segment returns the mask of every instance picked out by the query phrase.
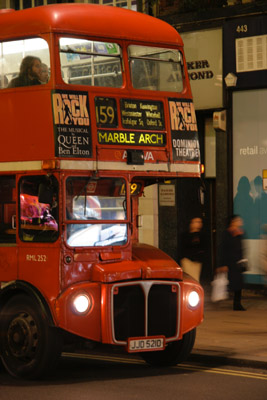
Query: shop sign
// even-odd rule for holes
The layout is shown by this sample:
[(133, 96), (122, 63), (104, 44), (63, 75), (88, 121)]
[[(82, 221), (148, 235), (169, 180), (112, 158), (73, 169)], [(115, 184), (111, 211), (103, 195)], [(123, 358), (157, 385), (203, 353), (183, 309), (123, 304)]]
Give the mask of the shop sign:
[(223, 96), (222, 73), (222, 30), (221, 29), (213, 29), (182, 33), (181, 35), (183, 39), (189, 77), (195, 106), (196, 110), (205, 109), (210, 109), (223, 107)]

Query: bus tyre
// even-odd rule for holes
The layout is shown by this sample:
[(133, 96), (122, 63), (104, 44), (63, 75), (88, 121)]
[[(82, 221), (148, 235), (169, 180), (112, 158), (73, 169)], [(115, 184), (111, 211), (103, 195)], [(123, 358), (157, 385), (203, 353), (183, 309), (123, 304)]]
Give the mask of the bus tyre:
[(25, 295), (18, 295), (9, 300), (3, 308), (1, 312), (0, 327), (1, 325), (1, 355), (3, 364), (6, 369), (12, 376), (30, 379), (34, 379), (44, 374), (54, 366), (61, 353), (60, 348), (60, 337), (57, 329), (49, 327), (47, 319), (42, 310), (33, 299)]
[(188, 357), (194, 345), (196, 334), (196, 328), (195, 328), (184, 335), (181, 340), (169, 343), (163, 351), (147, 352), (141, 353), (141, 355), (145, 361), (149, 364), (153, 366), (172, 366), (176, 365), (181, 362), (185, 361)]

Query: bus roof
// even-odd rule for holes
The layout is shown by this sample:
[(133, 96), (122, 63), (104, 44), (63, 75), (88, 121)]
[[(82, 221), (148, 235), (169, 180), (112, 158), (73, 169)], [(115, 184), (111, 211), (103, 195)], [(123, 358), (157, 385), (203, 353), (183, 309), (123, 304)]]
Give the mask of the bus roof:
[(0, 12), (0, 40), (4, 40), (36, 35), (52, 32), (89, 35), (95, 37), (101, 37), (131, 40), (169, 45), (183, 45), (182, 39), (176, 30), (171, 26), (162, 20), (137, 12), (120, 8), (90, 4), (79, 4), (61, 4), (35, 7), (19, 11), (12, 10), (8, 11)]

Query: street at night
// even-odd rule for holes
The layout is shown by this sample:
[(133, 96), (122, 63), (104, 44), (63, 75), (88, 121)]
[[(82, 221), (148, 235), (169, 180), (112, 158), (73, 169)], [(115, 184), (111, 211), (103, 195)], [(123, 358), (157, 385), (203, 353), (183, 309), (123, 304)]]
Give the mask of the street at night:
[(267, 151), (267, 0), (99, 0), (37, 1), (1, 0), (0, 9), (0, 115), (2, 139), (0, 149), (0, 400), (212, 400), (267, 400)]
[(23, 381), (14, 379), (1, 369), (0, 375), (1, 399), (12, 400), (19, 398), (25, 398), (29, 400), (72, 399), (78, 398), (82, 400), (87, 399), (102, 400), (129, 399), (159, 400), (166, 399), (186, 399), (195, 398), (199, 400), (207, 400), (211, 399), (222, 400), (226, 398), (230, 400), (266, 400), (267, 371), (258, 369), (219, 365), (214, 357), (209, 364), (196, 362), (189, 362), (170, 368), (163, 369), (149, 367), (142, 361), (136, 358), (113, 356), (86, 356), (69, 354), (63, 356), (57, 369), (52, 378), (36, 381)]
[(205, 315), (204, 323), (199, 326), (194, 348), (188, 361), (171, 368), (162, 368), (150, 367), (136, 355), (104, 353), (97, 352), (71, 353), (63, 353), (57, 368), (49, 377), (34, 381), (14, 379), (1, 366), (0, 373), (1, 399), (10, 400), (27, 397), (28, 400), (73, 399), (79, 397), (80, 400), (91, 398), (95, 400), (136, 399), (152, 400), (171, 399), (185, 399), (196, 398), (200, 400), (236, 400), (265, 400), (267, 388), (267, 360), (266, 341), (267, 323), (264, 317), (267, 307), (266, 294), (248, 290), (244, 292), (244, 304), (247, 308), (247, 312), (234, 312), (231, 308), (231, 298), (221, 303), (211, 303), (210, 299), (209, 288), (206, 288)]

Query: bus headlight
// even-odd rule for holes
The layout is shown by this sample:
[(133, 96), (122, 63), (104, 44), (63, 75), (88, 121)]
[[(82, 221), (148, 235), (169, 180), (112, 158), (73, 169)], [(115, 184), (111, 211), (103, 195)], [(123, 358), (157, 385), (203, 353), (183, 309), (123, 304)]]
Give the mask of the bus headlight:
[(191, 291), (188, 296), (188, 305), (192, 308), (196, 308), (199, 304), (200, 300), (200, 296), (199, 295), (196, 291)]
[(92, 301), (89, 295), (88, 295), (84, 293), (81, 293), (72, 298), (74, 299), (72, 301), (73, 311), (77, 314), (85, 314), (89, 312), (92, 306)]

